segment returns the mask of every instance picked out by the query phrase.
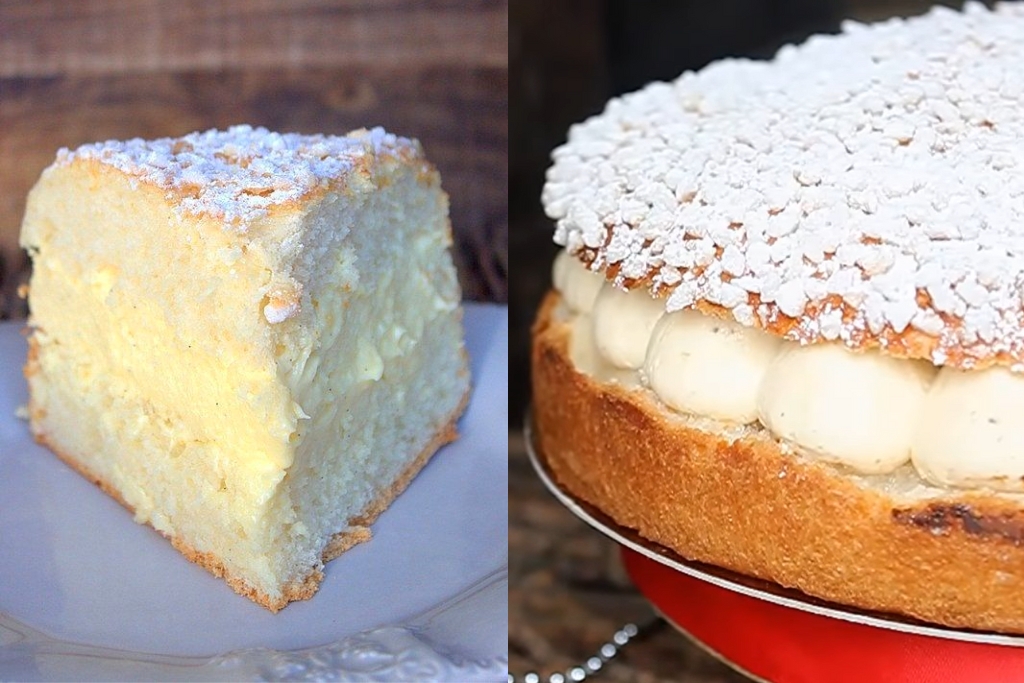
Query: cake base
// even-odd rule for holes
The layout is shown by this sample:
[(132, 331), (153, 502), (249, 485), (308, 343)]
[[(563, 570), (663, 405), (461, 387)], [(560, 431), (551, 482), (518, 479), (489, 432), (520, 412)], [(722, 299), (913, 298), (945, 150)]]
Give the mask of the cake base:
[[(469, 397), (468, 391), (455, 410), (424, 448), (389, 487), (381, 492), (366, 508), (343, 529), (334, 534), (323, 550), (322, 559), (324, 563), (334, 559), (353, 547), (372, 538), (371, 525), (407, 487), (440, 448), (458, 437), (457, 422), (467, 405)], [(218, 578), (223, 578), (235, 592), (250, 599), (273, 612), (279, 611), (293, 601), (309, 599), (316, 593), (324, 577), (322, 569), (315, 568), (301, 581), (285, 586), (280, 599), (275, 600), (228, 571), (221, 559), (214, 554), (197, 550), (180, 538), (160, 532), (188, 560), (204, 568)], [(134, 515), (135, 511), (132, 505), (128, 504), (114, 486), (96, 474), (70, 454), (52, 444), (44, 434), (34, 434), (35, 440), (52, 452), (62, 461), (114, 499)], [(29, 412), (34, 411), (30, 401)]]
[(1024, 634), (1024, 506), (1017, 497), (986, 492), (952, 492), (941, 498), (899, 497), (830, 466), (794, 456), (770, 437), (746, 437), (732, 441), (716, 433), (691, 427), (671, 413), (646, 390), (599, 381), (577, 370), (569, 354), (570, 326), (555, 315), (561, 299), (552, 292), (543, 303), (533, 333), (533, 391), (538, 443), (560, 485), (620, 523), (686, 557), (791, 587), (820, 598), (865, 609), (897, 613), (949, 626)]

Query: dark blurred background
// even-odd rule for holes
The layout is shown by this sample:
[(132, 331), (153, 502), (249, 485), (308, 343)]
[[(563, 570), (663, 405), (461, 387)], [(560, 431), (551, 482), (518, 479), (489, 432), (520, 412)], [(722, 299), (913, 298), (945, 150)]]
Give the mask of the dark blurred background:
[[(866, 21), (919, 14), (938, 2), (920, 0), (515, 0), (510, 7), (510, 182), (511, 258), (516, 264), (510, 295), (512, 320), (511, 423), (517, 423), (528, 400), (528, 329), (537, 303), (550, 284), (549, 264), (557, 250), (551, 242), (553, 226), (543, 214), (539, 198), (551, 150), (564, 141), (568, 126), (600, 111), (609, 97), (633, 90), (653, 80), (666, 80), (725, 56), (769, 57), (784, 43), (798, 41), (815, 32), (835, 32), (844, 18)], [(959, 7), (959, 2), (940, 3)]]

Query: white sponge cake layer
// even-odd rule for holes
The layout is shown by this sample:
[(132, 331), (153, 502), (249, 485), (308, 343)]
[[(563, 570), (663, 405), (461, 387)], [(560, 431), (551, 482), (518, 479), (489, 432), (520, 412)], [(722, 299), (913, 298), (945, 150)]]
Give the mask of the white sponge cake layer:
[[(367, 538), (365, 526), (391, 500), (442, 441), (449, 439), (469, 388), (444, 195), (437, 174), (412, 148), (374, 153), (372, 143), (336, 177), (260, 211), (182, 212), (178, 189), (164, 177), (153, 183), (134, 166), (107, 162), (93, 154), (66, 155), (45, 173), (30, 196), (21, 242), (35, 258), (31, 293), (32, 353), (26, 371), (30, 383), (32, 428), (40, 439), (135, 511), (136, 517), (171, 537), (187, 556), (228, 579), (234, 588), (273, 609), (314, 593), (324, 558), (334, 556), (343, 543)], [(231, 175), (218, 167), (218, 180)]]
[[(285, 381), (304, 412), (313, 418), (299, 420), (294, 463), (280, 495), (286, 496), (301, 521), (291, 532), (295, 544), (305, 545), (305, 560), (321, 556), (322, 539), (365, 514), (425, 447), (428, 439), (458, 408), (469, 387), (461, 339), (458, 281), (445, 256), (451, 240), (447, 222), (447, 203), (434, 178), (400, 173), (379, 190), (352, 202), (327, 199), (311, 213), (311, 231), (326, 249), (311, 253), (299, 267), (308, 271), (299, 278), (316, 284), (305, 291), (310, 303), (295, 320), (292, 333), (298, 338), (284, 348), (309, 348), (308, 332), (312, 330), (318, 339), (314, 352), (289, 361)], [(361, 226), (343, 237), (335, 226)]]

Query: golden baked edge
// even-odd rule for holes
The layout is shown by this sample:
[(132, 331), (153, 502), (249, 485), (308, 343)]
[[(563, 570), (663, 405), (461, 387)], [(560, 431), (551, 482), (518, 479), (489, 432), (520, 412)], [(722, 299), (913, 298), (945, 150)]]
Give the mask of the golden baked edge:
[[(454, 411), (432, 437), (425, 447), (388, 488), (384, 490), (345, 528), (335, 533), (323, 550), (321, 562), (329, 562), (353, 547), (372, 538), (370, 526), (394, 501), (404, 491), (440, 448), (458, 438), (457, 422), (467, 407), (472, 388), (470, 386)], [(221, 578), (237, 593), (276, 613), (294, 601), (311, 599), (316, 593), (324, 577), (322, 570), (314, 568), (303, 580), (285, 586), (280, 599), (275, 600), (228, 571), (221, 560), (214, 553), (198, 551), (179, 538), (159, 532), (188, 560), (204, 568), (216, 577)], [(44, 434), (35, 434), (34, 438), (80, 475), (96, 485), (134, 515), (135, 509), (126, 502), (114, 486), (96, 474), (70, 454), (52, 444)], [(38, 354), (35, 338), (29, 337), (29, 351), (25, 372), (29, 373)], [(30, 397), (29, 412), (33, 410)]]
[(812, 596), (865, 609), (896, 613), (954, 627), (1024, 634), (1024, 508), (1010, 498), (995, 494), (951, 491), (948, 497), (912, 503), (898, 501), (882, 491), (865, 487), (832, 468), (795, 458), (770, 440), (746, 438), (733, 442), (674, 421), (647, 393), (597, 381), (577, 371), (569, 355), (569, 326), (552, 315), (561, 299), (551, 291), (542, 304), (533, 329), (532, 368), (534, 415), (538, 444), (558, 482), (575, 495), (601, 509), (618, 523), (689, 558), (801, 590)]

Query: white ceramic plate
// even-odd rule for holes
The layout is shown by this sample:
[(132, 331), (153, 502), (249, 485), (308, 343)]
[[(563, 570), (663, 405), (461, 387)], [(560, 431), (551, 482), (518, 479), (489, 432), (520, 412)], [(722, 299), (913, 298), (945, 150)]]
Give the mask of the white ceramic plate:
[(276, 615), (235, 594), (226, 584), (185, 559), (151, 528), (135, 524), (127, 511), (31, 440), (26, 424), (14, 415), (27, 398), (21, 370), (27, 346), (17, 324), (0, 324), (0, 680), (238, 680), (243, 679), (500, 681), (507, 677), (507, 514), (508, 308), (470, 305), (466, 311), (467, 340), (475, 386), (469, 409), (460, 423), (461, 440), (444, 448), (374, 525), (374, 538), (328, 564), (321, 590), (312, 600), (294, 603)]

